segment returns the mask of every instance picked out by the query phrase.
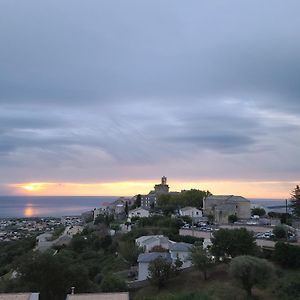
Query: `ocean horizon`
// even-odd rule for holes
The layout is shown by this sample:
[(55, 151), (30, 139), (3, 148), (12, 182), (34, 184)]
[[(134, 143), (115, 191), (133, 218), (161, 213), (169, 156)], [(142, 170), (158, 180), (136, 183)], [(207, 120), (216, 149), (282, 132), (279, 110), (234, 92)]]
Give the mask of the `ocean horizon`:
[[(0, 196), (0, 218), (11, 218), (34, 217), (59, 217), (69, 215), (79, 215), (84, 212), (103, 206), (104, 206), (120, 197), (118, 196)], [(285, 200), (281, 199), (250, 198), (249, 198), (248, 198), (252, 203), (270, 206), (285, 205)]]

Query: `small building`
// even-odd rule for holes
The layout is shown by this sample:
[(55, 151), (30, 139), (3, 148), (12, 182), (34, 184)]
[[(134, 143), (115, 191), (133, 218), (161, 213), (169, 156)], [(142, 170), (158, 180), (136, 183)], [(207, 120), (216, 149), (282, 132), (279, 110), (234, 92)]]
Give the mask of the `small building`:
[(165, 249), (168, 250), (170, 245), (170, 242), (168, 238), (162, 235), (150, 235), (148, 236), (143, 236), (136, 239), (136, 245), (143, 248), (145, 252), (149, 252), (155, 247), (160, 247)]
[(180, 217), (181, 216), (188, 216), (192, 218), (193, 219), (197, 219), (202, 218), (202, 211), (194, 207), (185, 207), (179, 210)]
[(184, 268), (190, 267), (192, 264), (190, 256), (193, 245), (188, 243), (180, 242), (176, 243), (174, 243), (170, 244), (170, 246), (169, 250), (173, 263), (176, 261), (177, 257), (181, 260), (183, 264), (181, 268), (183, 269)]
[(151, 253), (144, 253), (139, 255), (138, 260), (138, 280), (140, 281), (148, 279), (149, 273), (149, 266), (150, 262), (151, 262), (159, 257), (161, 257), (165, 259), (169, 262), (171, 263), (172, 261), (170, 253), (166, 252), (153, 252)]
[(236, 215), (240, 219), (249, 219), (251, 216), (250, 201), (242, 196), (226, 195), (213, 195), (206, 197), (203, 201), (203, 209), (206, 215), (213, 215), (215, 222), (222, 224), (228, 224), (228, 217), (231, 215)]
[(129, 300), (129, 293), (127, 292), (120, 292), (116, 293), (96, 293), (76, 294), (68, 294), (66, 300)]
[(148, 212), (150, 211), (141, 207), (139, 207), (135, 209), (129, 211), (128, 216), (129, 218), (136, 217), (149, 217), (150, 213)]

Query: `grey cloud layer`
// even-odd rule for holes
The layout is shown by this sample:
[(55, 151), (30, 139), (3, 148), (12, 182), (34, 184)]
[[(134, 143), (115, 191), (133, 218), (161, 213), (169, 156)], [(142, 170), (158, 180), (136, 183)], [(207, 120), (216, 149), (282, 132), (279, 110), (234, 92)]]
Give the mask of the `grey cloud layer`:
[(100, 180), (108, 178), (121, 178), (158, 177), (162, 171), (175, 177), (208, 178), (299, 178), (300, 174), (292, 162), (298, 159), (300, 119), (300, 90), (298, 82), (300, 77), (300, 22), (298, 16), (300, 5), (297, 1), (272, 1), (265, 3), (258, 1), (226, 1), (206, 2), (192, 1), (187, 4), (178, 1), (91, 1), (84, 3), (77, 1), (44, 2), (36, 1), (17, 2), (9, 0), (0, 4), (0, 137), (0, 181), (43, 180)]

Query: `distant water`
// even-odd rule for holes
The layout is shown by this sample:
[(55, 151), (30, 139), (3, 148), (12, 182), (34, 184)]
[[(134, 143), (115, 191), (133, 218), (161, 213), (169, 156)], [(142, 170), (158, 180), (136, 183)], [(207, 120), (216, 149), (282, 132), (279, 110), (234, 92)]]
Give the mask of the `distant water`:
[[(83, 212), (91, 210), (97, 207), (101, 207), (103, 204), (114, 201), (118, 197), (100, 196), (90, 197), (92, 196), (66, 196), (62, 197), (54, 196), (50, 197), (46, 196), (37, 197), (39, 196), (0, 196), (0, 218), (13, 217), (40, 217), (51, 216), (58, 217), (66, 215), (79, 215)], [(250, 199), (252, 203), (261, 204), (267, 206), (285, 205), (285, 200), (267, 199)]]
[(65, 196), (61, 197), (53, 196), (5, 196), (0, 196), (0, 218), (15, 217), (42, 217), (49, 216), (58, 217), (66, 215), (79, 215), (84, 212), (91, 210), (97, 207), (100, 207), (104, 204), (114, 201), (117, 197), (101, 196), (89, 197), (83, 196)]
[(252, 198), (254, 199), (248, 198), (251, 202), (251, 203), (255, 204), (259, 204), (263, 205), (267, 207), (272, 206), (284, 206), (286, 204), (284, 199), (266, 199)]

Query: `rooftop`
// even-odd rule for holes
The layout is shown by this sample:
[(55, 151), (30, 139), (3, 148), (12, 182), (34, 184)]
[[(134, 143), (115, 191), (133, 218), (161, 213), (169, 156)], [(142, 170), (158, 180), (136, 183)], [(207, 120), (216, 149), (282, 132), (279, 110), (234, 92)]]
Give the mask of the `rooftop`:
[(144, 253), (139, 255), (138, 260), (139, 263), (147, 263), (152, 261), (159, 257), (161, 257), (171, 262), (171, 258), (170, 253), (164, 252), (152, 252), (150, 253)]
[(39, 298), (39, 293), (18, 293), (12, 294), (9, 293), (5, 294), (0, 294), (0, 300), (38, 300)]
[(129, 300), (129, 296), (128, 292), (123, 292), (119, 293), (101, 293), (93, 294), (95, 293), (85, 294), (80, 294), (68, 295), (66, 300), (73, 300), (71, 299), (78, 300)]

